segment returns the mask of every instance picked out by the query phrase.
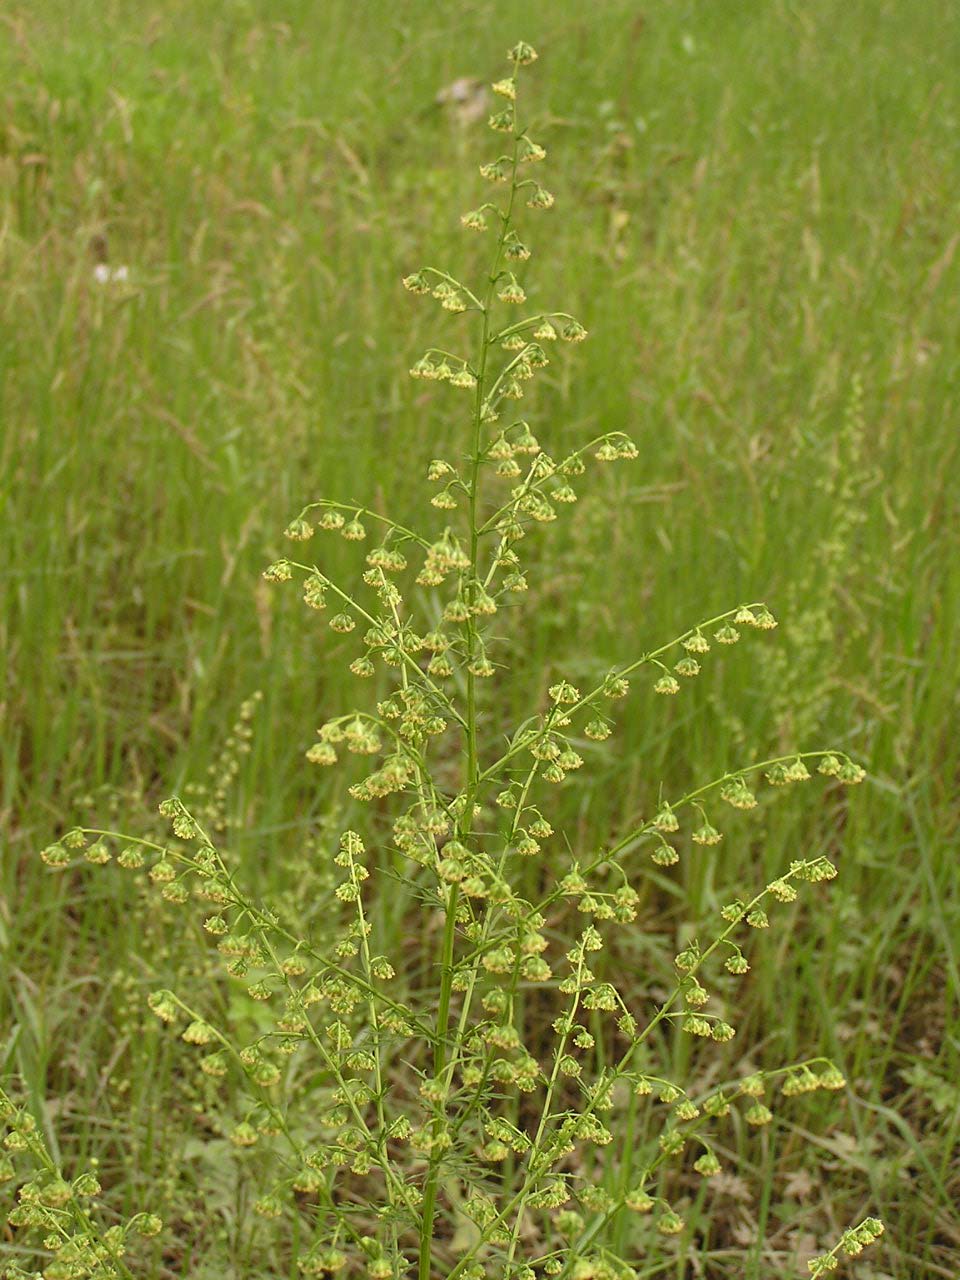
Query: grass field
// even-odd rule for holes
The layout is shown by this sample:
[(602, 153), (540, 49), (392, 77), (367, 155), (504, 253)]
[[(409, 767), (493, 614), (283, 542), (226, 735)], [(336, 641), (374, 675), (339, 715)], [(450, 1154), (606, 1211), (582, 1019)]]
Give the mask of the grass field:
[[(146, 991), (191, 980), (197, 941), (137, 880), (114, 871), (54, 878), (35, 853), (74, 821), (154, 831), (156, 801), (173, 789), (224, 778), (226, 838), (249, 886), (310, 920), (323, 920), (328, 832), (353, 820), (346, 777), (321, 777), (302, 760), (319, 724), (356, 696), (337, 647), (259, 578), (290, 517), (317, 495), (373, 502), (403, 523), (423, 510), (427, 461), (457, 451), (459, 424), (406, 370), (435, 332), (398, 283), (419, 261), (474, 261), (457, 221), (479, 187), (468, 174), (486, 144), (484, 123), (465, 123), (435, 96), (458, 76), (495, 77), (506, 47), (522, 35), (541, 49), (534, 100), (558, 208), (539, 228), (527, 292), (562, 299), (592, 336), (539, 392), (540, 434), (556, 452), (598, 430), (627, 429), (641, 447), (637, 463), (593, 479), (571, 518), (550, 528), (537, 550), (525, 630), (513, 640), (519, 692), (533, 699), (558, 672), (582, 680), (744, 599), (768, 601), (780, 631), (732, 651), (681, 702), (633, 693), (615, 752), (598, 753), (566, 821), (581, 853), (629, 826), (659, 795), (776, 752), (838, 744), (868, 768), (868, 782), (842, 802), (790, 795), (740, 821), (710, 858), (640, 878), (644, 926), (622, 950), (638, 975), (744, 882), (772, 875), (801, 849), (837, 853), (838, 881), (761, 940), (727, 1070), (825, 1051), (837, 1058), (850, 1083), (729, 1153), (738, 1171), (712, 1192), (699, 1272), (679, 1258), (665, 1274), (764, 1278), (804, 1273), (803, 1256), (858, 1214), (884, 1217), (888, 1235), (857, 1274), (874, 1279), (960, 1275), (960, 752), (957, 729), (960, 664), (960, 9), (937, 0), (534, 3), (185, 0), (14, 0), (0, 16), (0, 824), (0, 1078), (13, 1078), (65, 1165), (97, 1157), (108, 1200), (119, 1214), (150, 1200), (175, 1230), (142, 1259), (143, 1277), (288, 1276), (284, 1244), (247, 1213), (257, 1171), (235, 1161), (184, 1049), (144, 1011)], [(227, 743), (242, 702), (259, 690), (248, 754)], [(496, 711), (513, 724), (528, 705), (517, 695)], [(126, 279), (97, 280), (96, 265), (126, 269)], [(329, 572), (353, 572), (344, 546)]]

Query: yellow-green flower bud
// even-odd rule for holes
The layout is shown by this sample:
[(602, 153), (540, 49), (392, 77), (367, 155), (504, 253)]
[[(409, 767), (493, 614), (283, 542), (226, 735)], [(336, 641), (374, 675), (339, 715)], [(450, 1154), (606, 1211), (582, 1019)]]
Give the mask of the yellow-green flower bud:
[(180, 1013), (179, 1007), (172, 992), (165, 990), (160, 990), (149, 994), (147, 1002), (151, 1010), (161, 1021), (168, 1022), (176, 1021)]
[(862, 767), (847, 759), (841, 766), (837, 774), (839, 781), (846, 785), (856, 785), (862, 782), (866, 775), (865, 771)]
[(653, 820), (652, 825), (656, 831), (667, 833), (676, 831), (679, 827), (679, 823), (669, 804), (666, 803), (661, 806)]
[(509, 272), (497, 290), (497, 296), (504, 302), (519, 305), (526, 301), (526, 295), (513, 274)]
[(675, 665), (674, 669), (677, 674), (687, 678), (691, 678), (697, 676), (700, 671), (700, 665), (693, 657), (688, 656), (679, 660)]
[(701, 654), (708, 652), (711, 649), (709, 643), (703, 635), (698, 630), (692, 635), (688, 637), (681, 642), (684, 648), (690, 653)]
[(487, 122), (490, 128), (496, 131), (508, 133), (513, 132), (515, 123), (513, 109), (507, 108), (499, 112), (495, 113), (489, 117)]
[(537, 59), (538, 55), (535, 49), (529, 44), (523, 41), (519, 41), (508, 53), (508, 59), (515, 62), (519, 65), (528, 65), (532, 63)]
[(665, 674), (658, 679), (654, 685), (654, 691), (659, 694), (664, 695), (676, 695), (680, 689), (680, 685), (676, 678), (669, 674)]
[(43, 849), (40, 854), (40, 858), (46, 865), (56, 869), (61, 869), (69, 865), (71, 858), (70, 852), (60, 843), (55, 843)]
[(722, 833), (711, 824), (705, 820), (702, 825), (693, 831), (691, 837), (693, 842), (703, 846), (711, 846), (720, 843), (723, 838)]
[(303, 542), (308, 540), (314, 535), (314, 530), (312, 526), (309, 522), (302, 518), (297, 518), (289, 523), (284, 532), (284, 536), (293, 541)]
[(292, 576), (292, 568), (288, 561), (284, 560), (278, 560), (270, 565), (264, 570), (262, 575), (265, 580), (275, 582), (282, 582), (290, 580)]
[(506, 182), (510, 176), (510, 166), (508, 161), (504, 156), (494, 161), (481, 165), (479, 171), (483, 178), (492, 182)]
[(488, 226), (488, 222), (483, 212), (479, 210), (474, 210), (464, 213), (461, 217), (461, 223), (465, 228), (481, 232), (487, 230)]
[(760, 1102), (755, 1102), (744, 1114), (744, 1118), (748, 1124), (757, 1127), (762, 1127), (770, 1123), (773, 1119), (773, 1115), (769, 1108), (764, 1104)]
[(411, 292), (420, 295), (428, 294), (432, 291), (432, 287), (428, 278), (423, 271), (418, 271), (403, 278), (403, 284), (406, 289)]
[(528, 208), (535, 209), (548, 209), (552, 207), (555, 201), (553, 194), (539, 184), (535, 184), (533, 192), (526, 202)]
[(571, 320), (561, 327), (560, 334), (561, 338), (567, 341), (576, 343), (585, 340), (587, 336), (587, 331), (577, 320)]
[(757, 806), (757, 799), (746, 786), (742, 779), (737, 779), (724, 785), (720, 790), (720, 797), (733, 807), (742, 810), (748, 810)]
[(518, 146), (518, 163), (537, 163), (546, 159), (546, 152), (544, 148), (525, 135), (520, 140)]

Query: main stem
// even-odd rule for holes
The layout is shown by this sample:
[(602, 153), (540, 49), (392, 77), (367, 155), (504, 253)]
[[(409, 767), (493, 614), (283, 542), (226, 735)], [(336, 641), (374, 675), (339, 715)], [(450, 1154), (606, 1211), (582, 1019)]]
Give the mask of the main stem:
[[(485, 384), (490, 337), (490, 315), (504, 246), (511, 219), (516, 192), (519, 135), (516, 126), (516, 109), (514, 105), (514, 139), (510, 193), (506, 210), (502, 215), (498, 240), (482, 312), (480, 351), (477, 366), (477, 384), (473, 418), (468, 493), (470, 577), (467, 584), (466, 596), (468, 607), (473, 605), (478, 577), (479, 525), (478, 514)], [(477, 652), (477, 631), (472, 612), (466, 624), (467, 647), (464, 806), (458, 822), (460, 839), (466, 839), (470, 834), (480, 775), (477, 740), (476, 675), (469, 669)], [(458, 887), (452, 884), (448, 894), (440, 961), (441, 971), (434, 1049), (434, 1079), (439, 1081), (445, 1068), (449, 1029), (457, 907), (459, 899)], [(432, 1152), (424, 1187), (418, 1257), (418, 1280), (430, 1280), (433, 1233), (442, 1153)]]

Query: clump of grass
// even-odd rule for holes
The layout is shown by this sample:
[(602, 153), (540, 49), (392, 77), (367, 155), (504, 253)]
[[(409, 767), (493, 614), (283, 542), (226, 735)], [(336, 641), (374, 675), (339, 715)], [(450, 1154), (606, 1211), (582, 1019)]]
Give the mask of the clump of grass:
[[(242, 1100), (229, 1136), (239, 1153), (259, 1153), (263, 1184), (255, 1212), (290, 1226), (297, 1266), (305, 1274), (365, 1273), (375, 1277), (613, 1280), (649, 1273), (693, 1243), (689, 1186), (720, 1173), (724, 1125), (765, 1128), (796, 1095), (844, 1088), (842, 1071), (822, 1056), (705, 1084), (704, 1057), (734, 1037), (733, 984), (749, 970), (750, 939), (782, 904), (837, 872), (823, 855), (792, 860), (769, 883), (734, 885), (711, 937), (689, 939), (641, 1003), (624, 996), (616, 965), (617, 932), (637, 926), (636, 858), (667, 869), (679, 860), (680, 829), (705, 859), (723, 837), (722, 809), (752, 810), (760, 786), (791, 787), (820, 774), (827, 785), (859, 783), (864, 771), (843, 752), (823, 749), (756, 761), (671, 797), (614, 843), (548, 877), (544, 852), (563, 838), (553, 827), (551, 790), (566, 786), (616, 729), (616, 708), (638, 678), (669, 699), (708, 667), (713, 649), (777, 626), (763, 602), (739, 603), (581, 688), (563, 671), (545, 676), (543, 697), (518, 726), (497, 723), (490, 691), (508, 679), (510, 652), (524, 642), (516, 607), (528, 586), (524, 541), (573, 503), (587, 467), (634, 461), (639, 451), (623, 430), (609, 430), (564, 457), (553, 457), (514, 409), (563, 348), (588, 337), (578, 319), (563, 310), (527, 310), (521, 270), (532, 254), (518, 227), (519, 208), (547, 211), (554, 198), (534, 175), (546, 156), (517, 113), (519, 80), (537, 54), (522, 42), (511, 51), (509, 73), (492, 87), (500, 102), (489, 122), (505, 149), (479, 170), (501, 195), (463, 215), (464, 228), (493, 239), (489, 268), (477, 287), (433, 265), (415, 270), (403, 284), (461, 319), (455, 337), (420, 354), (410, 373), (459, 397), (466, 426), (463, 456), (431, 462), (432, 511), (417, 530), (355, 500), (324, 498), (305, 507), (285, 531), (305, 552), (275, 561), (264, 574), (273, 583), (300, 582), (304, 601), (338, 636), (357, 638), (349, 669), (376, 686), (377, 697), (324, 723), (307, 759), (329, 768), (345, 753), (367, 762), (348, 788), (358, 816), (332, 854), (337, 873), (323, 938), (247, 892), (219, 839), (227, 820), (217, 787), (202, 809), (174, 796), (160, 807), (173, 832), (165, 843), (79, 827), (42, 852), (48, 866), (69, 867), (77, 859), (147, 871), (165, 900), (200, 911), (230, 980), (245, 987), (246, 1003), (214, 999), (209, 991), (154, 990), (149, 1007), (201, 1055), (200, 1070)], [(36, 1166), (21, 1186), (16, 1226), (39, 1232), (49, 1277), (127, 1275), (125, 1228), (101, 1230), (32, 1132), (25, 1112), (8, 1103), (9, 1146)], [(360, 587), (336, 581), (306, 549), (320, 531), (369, 544)], [(856, 1256), (883, 1228), (868, 1217), (809, 1264), (814, 1277), (835, 1270), (841, 1255)], [(663, 1066), (677, 1036), (692, 1046), (683, 1079)]]

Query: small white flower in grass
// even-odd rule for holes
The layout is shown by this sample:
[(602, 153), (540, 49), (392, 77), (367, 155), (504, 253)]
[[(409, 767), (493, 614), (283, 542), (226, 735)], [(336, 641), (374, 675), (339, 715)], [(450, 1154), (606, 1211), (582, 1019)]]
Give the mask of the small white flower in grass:
[(112, 267), (105, 262), (96, 263), (93, 269), (93, 278), (96, 283), (105, 286), (129, 282), (129, 268), (125, 264)]

